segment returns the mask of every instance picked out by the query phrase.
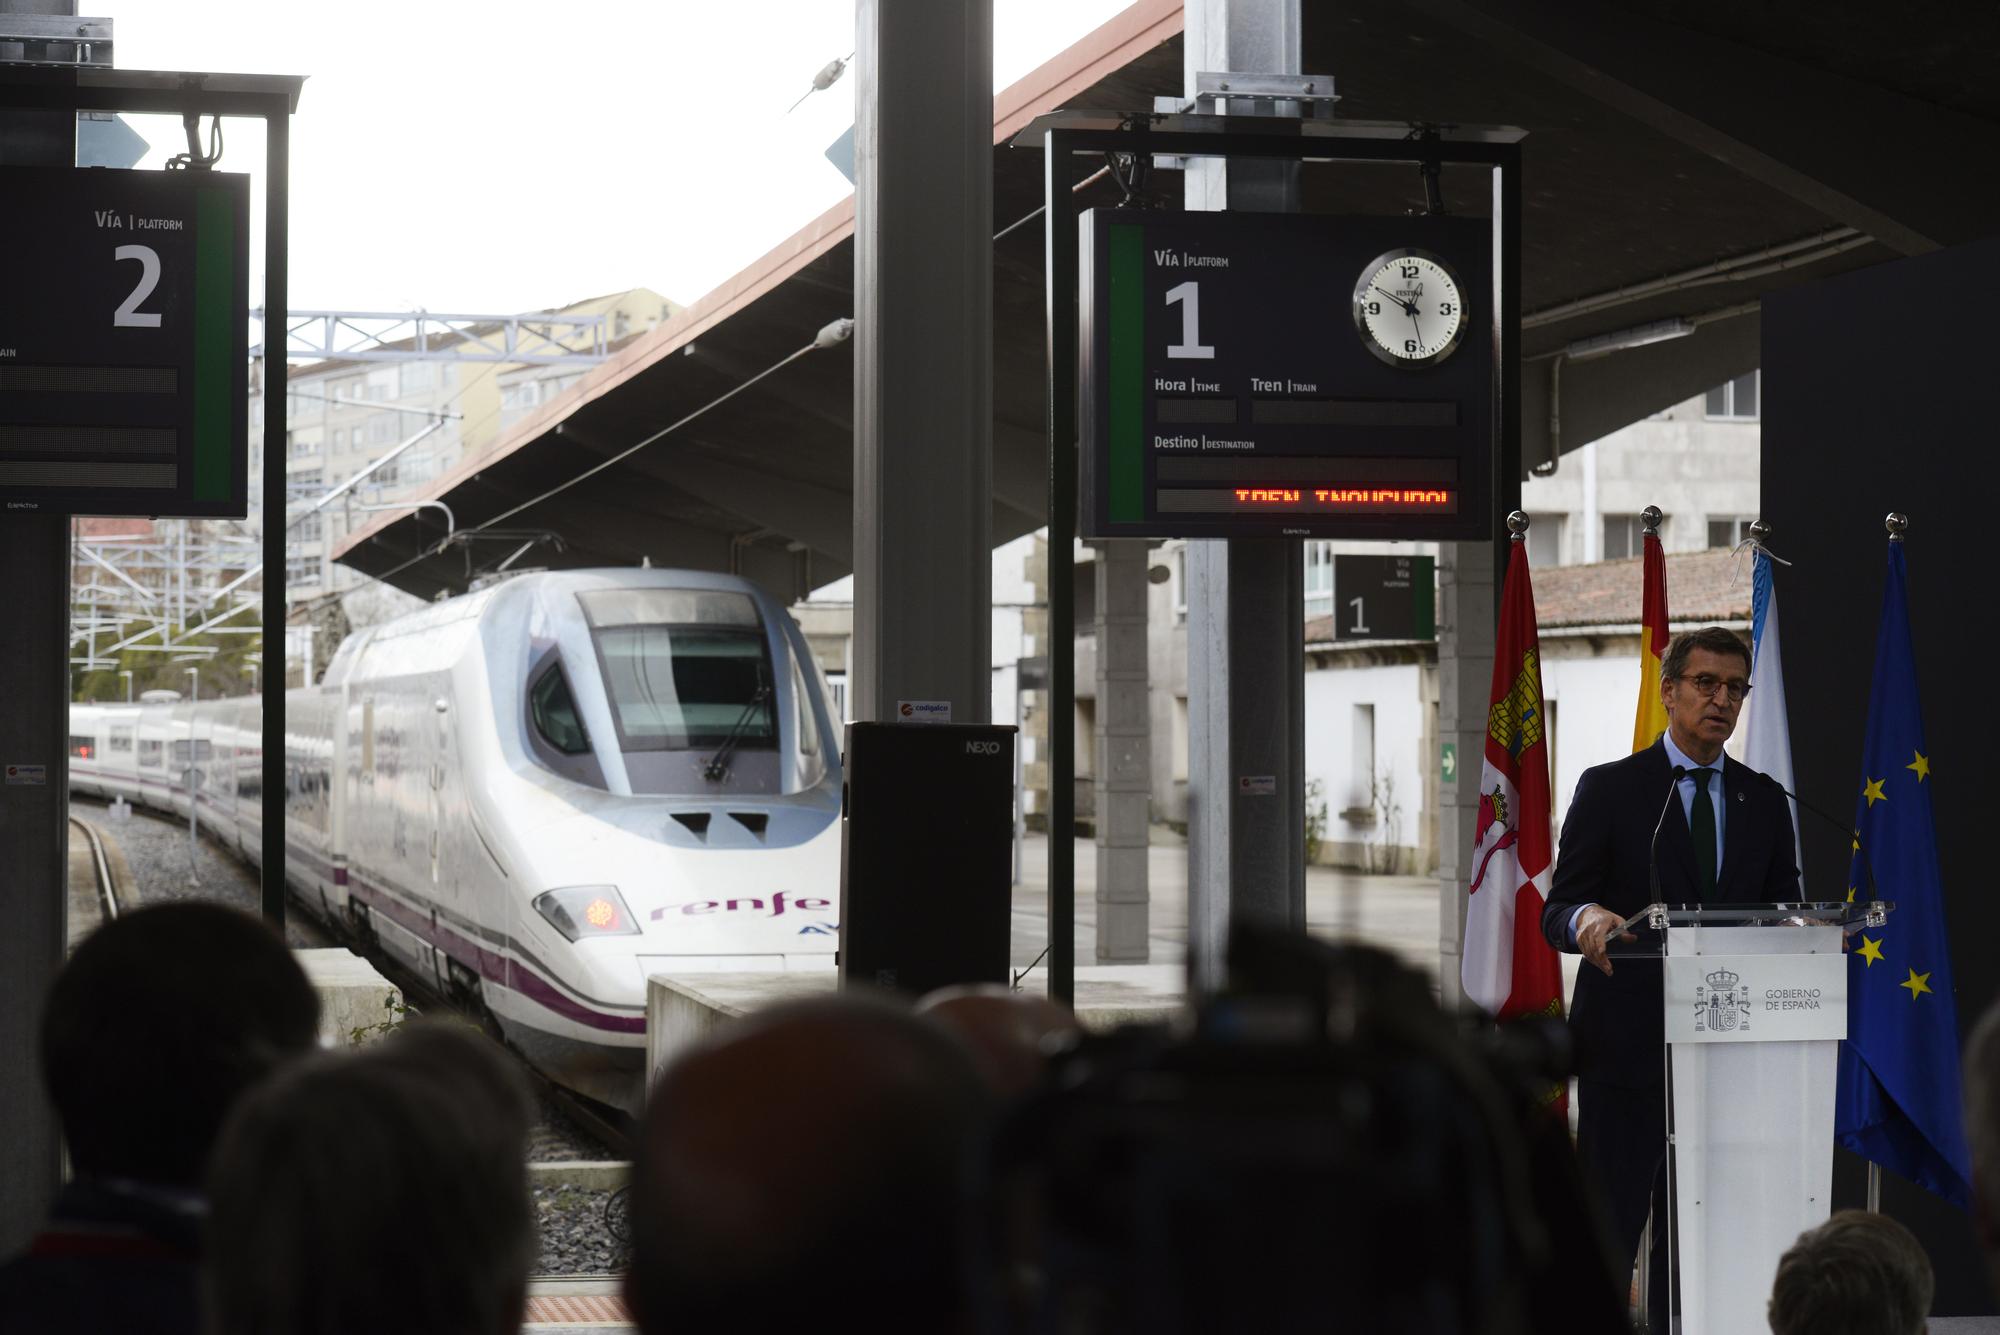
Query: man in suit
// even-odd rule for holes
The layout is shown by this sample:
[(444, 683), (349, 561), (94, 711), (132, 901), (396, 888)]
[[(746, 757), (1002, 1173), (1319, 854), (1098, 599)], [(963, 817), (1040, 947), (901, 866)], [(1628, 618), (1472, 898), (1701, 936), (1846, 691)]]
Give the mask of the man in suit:
[[(1716, 626), (1676, 636), (1662, 661), (1660, 688), (1669, 729), (1652, 747), (1582, 774), (1566, 815), (1541, 928), (1553, 947), (1585, 955), (1568, 1013), (1578, 1079), (1578, 1155), (1586, 1176), (1603, 1185), (1620, 1255), (1634, 1255), (1650, 1209), (1664, 1222), (1665, 1050), (1657, 934), (1619, 930), (1622, 923), (1650, 903), (1699, 904), (1797, 901), (1799, 881), (1789, 803), (1775, 782), (1722, 754), (1749, 688), (1750, 654), (1736, 634)], [(1665, 1233), (1664, 1223), (1654, 1229), (1654, 1286), (1648, 1306), (1664, 1319)]]

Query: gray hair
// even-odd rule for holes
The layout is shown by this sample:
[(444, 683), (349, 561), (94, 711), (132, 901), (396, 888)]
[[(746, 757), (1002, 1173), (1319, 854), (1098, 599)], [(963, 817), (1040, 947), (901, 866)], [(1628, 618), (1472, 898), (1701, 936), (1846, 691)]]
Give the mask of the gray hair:
[(1743, 659), (1746, 677), (1753, 667), (1750, 651), (1736, 633), (1720, 626), (1709, 626), (1674, 636), (1661, 663), (1661, 681), (1677, 679), (1684, 673), (1692, 650), (1701, 649), (1718, 654), (1731, 654)]
[(1934, 1293), (1934, 1275), (1928, 1258), (1910, 1230), (1886, 1215), (1850, 1210), (1836, 1213), (1825, 1223), (1802, 1234), (1780, 1260), (1767, 1312), (1773, 1335), (1922, 1335)]

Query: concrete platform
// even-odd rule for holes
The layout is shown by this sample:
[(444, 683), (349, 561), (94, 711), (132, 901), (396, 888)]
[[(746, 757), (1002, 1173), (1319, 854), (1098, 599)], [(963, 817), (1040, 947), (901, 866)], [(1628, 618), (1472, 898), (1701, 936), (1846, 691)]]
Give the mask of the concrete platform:
[[(1186, 842), (1161, 831), (1149, 852), (1151, 905), (1146, 962), (1101, 963), (1096, 960), (1095, 855), (1091, 840), (1076, 840), (1076, 1009), (1084, 1025), (1101, 1029), (1169, 1014), (1184, 1004), (1187, 907)], [(1430, 877), (1371, 875), (1315, 866), (1307, 871), (1308, 930), (1332, 940), (1359, 940), (1382, 947), (1435, 978), (1439, 957), (1439, 884)], [(783, 973), (692, 973), (656, 976), (648, 984), (648, 1069), (653, 1079), (674, 1054), (711, 1032), (720, 1022), (784, 1000), (823, 995), (837, 987), (836, 975), (830, 971)], [(1047, 992), (1046, 836), (1023, 841), (1023, 881), (1014, 892), (1009, 961), (1022, 976), (1023, 991)]]
[(400, 1021), (403, 998), (400, 989), (383, 977), (368, 961), (343, 948), (297, 949), (295, 955), (321, 1001), (320, 1042), (323, 1047), (349, 1046), (357, 1041), (370, 1042), (386, 1033), (379, 1026)]

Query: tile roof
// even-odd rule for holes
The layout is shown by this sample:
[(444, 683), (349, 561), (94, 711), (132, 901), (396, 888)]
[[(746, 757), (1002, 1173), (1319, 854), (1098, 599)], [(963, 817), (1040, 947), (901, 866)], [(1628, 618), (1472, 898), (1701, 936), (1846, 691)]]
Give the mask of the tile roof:
[[(1638, 624), (1641, 608), (1641, 557), (1621, 560), (1537, 570), (1532, 573), (1538, 625), (1545, 634), (1552, 628)], [(1745, 622), (1751, 617), (1750, 563), (1747, 554), (1739, 558), (1726, 549), (1667, 554), (1666, 558), (1667, 599), (1670, 625)]]

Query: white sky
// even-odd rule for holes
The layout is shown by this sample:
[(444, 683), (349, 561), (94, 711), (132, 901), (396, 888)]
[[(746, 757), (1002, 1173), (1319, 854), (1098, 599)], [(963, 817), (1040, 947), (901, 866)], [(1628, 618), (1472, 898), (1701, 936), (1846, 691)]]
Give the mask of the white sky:
[[(119, 66), (309, 75), (292, 129), (290, 304), (295, 309), (424, 309), (444, 313), (500, 313), (544, 308), (641, 285), (688, 304), (851, 192), (822, 152), (852, 122), (854, 73), (785, 114), (822, 65), (854, 48), (852, 0), (570, 0), (569, 4), (447, 0), (113, 0)], [(1130, 0), (995, 0), (996, 89), (1006, 86), (1121, 10)], [(258, 121), (226, 121), (223, 169), (253, 172), (253, 218), (261, 231), (263, 135)], [(141, 165), (156, 166), (185, 145), (172, 118), (133, 119), (154, 148)], [(252, 257), (253, 304), (261, 304), (261, 250)]]

